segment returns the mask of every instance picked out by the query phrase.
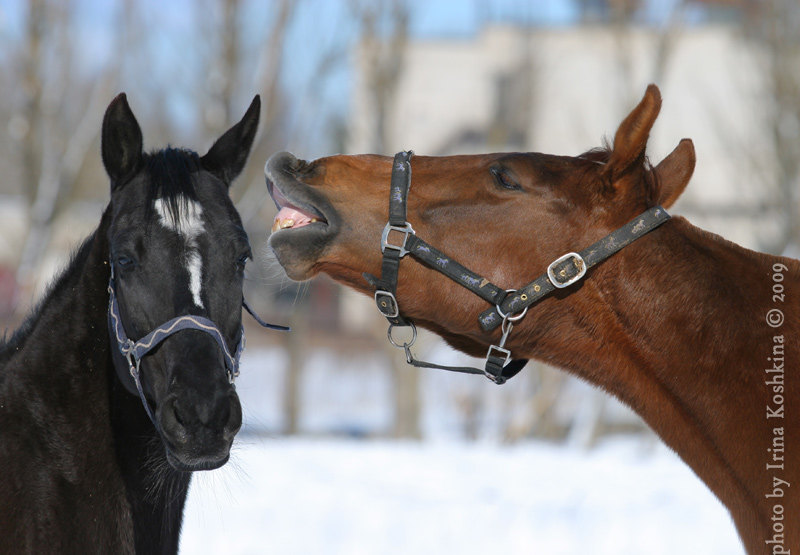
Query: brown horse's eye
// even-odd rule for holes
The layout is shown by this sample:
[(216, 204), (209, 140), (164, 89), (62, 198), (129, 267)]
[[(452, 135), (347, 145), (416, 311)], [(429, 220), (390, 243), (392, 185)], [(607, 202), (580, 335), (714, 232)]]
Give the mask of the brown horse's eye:
[(516, 191), (522, 190), (522, 188), (509, 174), (505, 169), (498, 167), (494, 167), (490, 169), (490, 171), (497, 185), (505, 189)]

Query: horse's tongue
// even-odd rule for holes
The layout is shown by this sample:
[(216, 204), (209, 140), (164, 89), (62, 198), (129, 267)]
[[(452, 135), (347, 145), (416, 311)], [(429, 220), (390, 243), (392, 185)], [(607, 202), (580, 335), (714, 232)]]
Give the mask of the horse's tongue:
[(295, 207), (287, 206), (281, 208), (274, 220), (272, 228), (272, 232), (282, 229), (304, 226), (316, 221), (316, 217), (306, 213)]

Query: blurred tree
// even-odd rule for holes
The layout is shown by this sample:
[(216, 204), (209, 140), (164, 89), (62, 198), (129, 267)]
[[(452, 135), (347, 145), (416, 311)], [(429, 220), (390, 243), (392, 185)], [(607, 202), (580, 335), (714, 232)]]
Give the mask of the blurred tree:
[(361, 52), (364, 57), (364, 74), (373, 112), (372, 147), (374, 152), (383, 153), (389, 133), (387, 127), (390, 114), (394, 107), (394, 97), (398, 81), (402, 73), (408, 42), (409, 8), (404, 0), (394, 0), (390, 2), (378, 3), (367, 0), (361, 1), (353, 0), (352, 8), (360, 23), (361, 33)]
[(77, 176), (96, 143), (104, 104), (111, 95), (111, 86), (115, 76), (113, 68), (105, 68), (91, 81), (81, 80), (75, 67), (74, 23), (71, 18), (73, 4), (69, 1), (29, 0), (24, 35), (19, 55), (21, 94), (12, 120), (19, 131), (17, 135), (22, 168), (22, 190), (26, 203), (29, 224), (15, 280), (20, 287), (15, 299), (27, 299), (36, 269), (48, 245), (51, 224), (71, 202)]
[[(404, 0), (394, 0), (390, 2), (378, 3), (367, 0), (352, 0), (351, 9), (359, 22), (360, 32), (360, 52), (362, 56), (362, 69), (369, 101), (372, 126), (370, 132), (369, 151), (384, 154), (389, 134), (388, 123), (395, 108), (394, 100), (398, 82), (402, 74), (405, 57), (408, 45), (409, 7)], [(394, 411), (393, 436), (400, 438), (421, 438), (420, 413), (421, 408), (419, 370), (407, 365), (404, 358), (389, 343), (384, 344), (391, 364), (394, 387)]]
[(264, 198), (263, 163), (270, 154), (285, 145), (288, 130), (283, 117), (288, 108), (283, 92), (283, 60), (287, 38), (299, 0), (278, 0), (269, 3), (266, 15), (268, 25), (263, 32), (245, 33), (245, 22), (253, 19), (259, 4), (240, 0), (199, 0), (203, 13), (213, 15), (197, 18), (198, 35), (203, 37), (198, 73), (200, 94), (196, 95), (196, 109), (202, 124), (202, 134), (209, 141), (223, 132), (232, 121), (237, 121), (254, 94), (259, 93), (262, 98), (260, 130), (250, 156), (251, 163), (247, 165), (232, 194), (245, 222), (258, 215), (262, 203), (254, 200)]
[(773, 158), (769, 161), (774, 168), (764, 174), (774, 179), (774, 184), (765, 183), (766, 188), (774, 197), (774, 202), (768, 202), (778, 210), (782, 231), (775, 241), (763, 245), (764, 249), (774, 253), (784, 253), (791, 244), (796, 250), (800, 244), (800, 3), (775, 0), (756, 1), (750, 0), (742, 2), (744, 8), (745, 32), (763, 56), (766, 88), (763, 95), (773, 103), (763, 112), (765, 125), (772, 143)]

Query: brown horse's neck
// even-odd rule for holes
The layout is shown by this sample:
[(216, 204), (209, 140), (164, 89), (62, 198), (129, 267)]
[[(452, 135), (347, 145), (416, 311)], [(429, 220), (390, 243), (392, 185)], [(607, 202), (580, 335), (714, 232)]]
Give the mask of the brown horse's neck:
[[(774, 509), (797, 516), (800, 506), (800, 467), (784, 459), (800, 460), (791, 450), (800, 447), (800, 435), (796, 426), (784, 421), (781, 413), (800, 406), (797, 371), (799, 319), (800, 265), (797, 261), (752, 252), (690, 225), (681, 218), (677, 218), (620, 252), (586, 278), (579, 291), (540, 305), (544, 311), (558, 311), (558, 325), (535, 326), (545, 332), (528, 330), (527, 342), (514, 353), (543, 359), (574, 372), (626, 401), (695, 471), (728, 507), (743, 507), (732, 515), (742, 535), (759, 539), (746, 549), (761, 553), (773, 535)], [(787, 545), (800, 543), (800, 521), (788, 521), (783, 528)], [(786, 318), (780, 327), (770, 327), (764, 319), (772, 308), (780, 309)], [(786, 297), (773, 296), (775, 283)], [(785, 265), (776, 272), (772, 266), (777, 263)], [(784, 497), (765, 497), (780, 492)]]

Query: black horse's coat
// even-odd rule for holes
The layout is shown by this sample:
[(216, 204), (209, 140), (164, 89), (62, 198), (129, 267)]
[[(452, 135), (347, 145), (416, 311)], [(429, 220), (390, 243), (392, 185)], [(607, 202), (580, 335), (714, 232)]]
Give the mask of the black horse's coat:
[[(254, 138), (260, 105), (257, 97), (241, 122), (221, 137), (204, 158), (188, 150), (167, 149), (148, 155), (141, 153), (141, 134), (123, 94), (111, 104), (104, 120), (103, 159), (111, 178), (112, 198), (95, 232), (79, 247), (68, 266), (24, 324), (0, 346), (0, 553), (176, 553), (183, 511), (192, 469), (211, 468), (225, 463), (232, 438), (241, 423), (241, 411), (214, 346), (198, 332), (184, 331), (168, 339), (142, 366), (148, 400), (168, 432), (164, 419), (176, 415), (181, 438), (189, 437), (185, 446), (157, 432), (138, 399), (129, 393), (117, 377), (112, 356), (117, 343), (109, 338), (107, 319), (110, 264), (122, 264), (114, 253), (132, 247), (133, 270), (125, 260), (120, 282), (128, 323), (135, 330), (163, 317), (158, 311), (199, 313), (214, 320), (231, 343), (241, 324), (241, 253), (250, 253), (241, 223), (226, 193), (231, 180), (241, 171)], [(173, 218), (178, 218), (182, 203), (198, 202), (209, 231), (197, 249), (204, 254), (205, 307), (187, 305), (186, 275), (178, 263), (184, 255), (179, 235), (153, 223), (153, 200), (162, 198)], [(209, 362), (203, 365), (185, 353), (196, 348)], [(134, 292), (151, 288), (155, 300), (135, 297)], [(206, 452), (205, 437), (215, 440), (213, 452)]]

